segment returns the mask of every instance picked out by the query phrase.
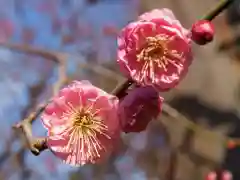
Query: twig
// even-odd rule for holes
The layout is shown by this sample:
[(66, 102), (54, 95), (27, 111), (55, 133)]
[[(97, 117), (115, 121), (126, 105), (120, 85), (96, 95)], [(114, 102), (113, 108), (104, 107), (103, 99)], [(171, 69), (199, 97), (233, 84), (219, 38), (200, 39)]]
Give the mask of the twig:
[[(66, 62), (67, 54), (56, 52), (47, 51), (39, 49), (25, 45), (12, 44), (8, 43), (0, 43), (0, 47), (4, 47), (13, 50), (34, 55), (40, 56), (47, 59), (52, 61), (58, 63), (58, 72), (59, 76), (57, 81), (53, 86), (53, 95), (54, 95), (58, 92), (62, 85), (64, 85), (67, 80), (66, 69)], [(24, 138), (28, 147), (34, 155), (39, 155), (41, 151), (47, 149), (46, 140), (46, 138), (39, 138), (33, 137), (32, 132), (32, 124), (35, 119), (42, 113), (46, 106), (47, 106), (48, 102), (46, 102), (36, 107), (35, 111), (31, 112), (27, 117), (16, 125), (15, 124), (14, 129), (19, 130), (23, 133)]]
[(50, 51), (38, 49), (33, 47), (31, 47), (27, 45), (20, 44), (4, 43), (0, 42), (0, 47), (2, 47), (10, 49), (10, 50), (22, 52), (28, 54), (35, 55), (48, 59), (46, 60), (50, 60), (53, 61), (57, 63), (61, 63), (62, 61), (62, 59), (59, 59), (59, 57), (55, 55), (60, 53), (56, 52), (56, 53)]
[[(53, 95), (56, 95), (62, 86), (67, 82), (66, 67), (66, 61), (61, 60), (61, 63), (57, 66), (59, 66), (58, 71), (58, 76), (59, 74), (58, 81), (54, 84), (53, 89)], [(60, 54), (60, 56), (57, 55), (58, 59), (59, 59), (63, 58)], [(64, 59), (68, 58), (65, 56), (64, 56)]]
[(206, 15), (202, 18), (207, 20), (211, 21), (212, 20), (217, 16), (224, 10), (228, 8), (234, 1), (235, 0), (224, 0), (222, 1), (215, 7)]
[(117, 73), (112, 71), (113, 70), (110, 70), (107, 68), (100, 65), (95, 64), (91, 63), (80, 63), (79, 67), (81, 68), (88, 69), (95, 72), (96, 73), (100, 74), (108, 78), (114, 78), (114, 80), (116, 80), (118, 82), (122, 81), (123, 79), (124, 81), (124, 77), (122, 75), (118, 74)]
[[(37, 104), (37, 100), (41, 93), (44, 91), (46, 84), (44, 81), (45, 78), (44, 77), (42, 81), (40, 81), (38, 85), (30, 88), (31, 89), (30, 91), (31, 97), (29, 105), (30, 104), (29, 106), (28, 106), (22, 111), (21, 116), (24, 117), (26, 116), (28, 111), (35, 105), (33, 104)], [(21, 152), (21, 149), (25, 149), (25, 138), (23, 138), (21, 137), (23, 136), (15, 131), (11, 134), (11, 136), (8, 141), (7, 139), (6, 146), (7, 146), (4, 152), (1, 154), (0, 159), (0, 167), (11, 155), (11, 146), (14, 141), (18, 138), (20, 138), (20, 141), (22, 141), (22, 146), (20, 150)], [(29, 121), (33, 121), (33, 114), (30, 114), (29, 119)]]
[[(37, 100), (38, 98), (43, 92), (47, 84), (46, 83), (46, 79), (47, 79), (49, 75), (47, 73), (38, 84), (30, 88), (30, 102), (28, 106), (24, 108), (24, 109), (21, 114), (22, 119), (23, 118), (27, 115), (28, 111), (32, 109), (32, 106), (34, 106), (37, 104)], [(20, 138), (21, 144), (22, 142), (19, 152), (13, 153), (15, 154), (19, 154), (23, 153), (20, 151), (25, 151), (25, 138), (22, 137), (22, 134), (18, 134), (15, 130), (11, 135), (10, 139), (6, 142), (6, 146), (7, 146), (5, 151), (4, 152), (0, 157), (0, 167), (11, 155), (11, 146), (14, 141), (18, 138)]]
[(17, 130), (22, 130), (17, 132), (22, 132), (27, 145), (28, 145), (28, 147), (34, 155), (39, 155), (41, 151), (47, 149), (46, 140), (45, 138), (39, 138), (33, 137), (32, 130), (32, 124), (35, 119), (42, 113), (45, 108), (47, 104), (47, 103), (40, 105), (36, 108), (36, 110), (32, 112), (31, 112), (29, 116), (25, 119), (21, 121), (17, 124), (12, 127)]
[(14, 133), (12, 133), (10, 137), (6, 142), (6, 147), (4, 151), (0, 156), (0, 168), (1, 170), (2, 166), (7, 159), (8, 159), (11, 154), (11, 148), (12, 142), (14, 142), (17, 137), (17, 135), (14, 131)]
[[(193, 123), (186, 118), (175, 110), (166, 104), (164, 104), (163, 107), (163, 113), (173, 118), (175, 118), (179, 120), (186, 121), (188, 122), (189, 126), (186, 132), (186, 138), (183, 140), (185, 141), (183, 145), (184, 146), (186, 145), (185, 149), (187, 150), (190, 148), (191, 142), (193, 139), (194, 130), (196, 129), (197, 125)], [(214, 8), (201, 19), (203, 19), (211, 21), (230, 5), (232, 4), (234, 0), (226, 0), (221, 2)], [(173, 180), (175, 179), (175, 175), (177, 160), (177, 150), (173, 150), (171, 153), (170, 158), (170, 162), (168, 170), (168, 175), (167, 179), (169, 180)]]
[(177, 161), (178, 155), (176, 150), (172, 149), (170, 153), (169, 166), (168, 165), (167, 175), (166, 179), (169, 180), (174, 180), (176, 175), (176, 173), (175, 173), (177, 169)]
[(26, 45), (17, 44), (5, 43), (1, 43), (0, 41), (0, 47), (2, 47), (10, 49), (15, 51), (19, 51), (24, 53), (39, 56), (44, 58), (47, 60), (54, 61), (52, 62), (58, 63), (58, 73), (59, 75), (58, 80), (53, 86), (53, 94), (56, 94), (63, 84), (67, 81), (66, 68), (66, 60), (68, 56), (68, 54), (60, 52), (49, 51), (40, 49)]

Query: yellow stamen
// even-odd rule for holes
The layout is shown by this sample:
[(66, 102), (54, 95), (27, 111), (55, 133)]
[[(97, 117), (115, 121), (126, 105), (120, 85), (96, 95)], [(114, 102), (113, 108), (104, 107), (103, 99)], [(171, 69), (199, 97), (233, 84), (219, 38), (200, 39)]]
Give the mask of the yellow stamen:
[(104, 146), (99, 140), (97, 136), (97, 135), (101, 135), (108, 139), (111, 139), (107, 132), (108, 128), (104, 123), (102, 119), (101, 119), (91, 112), (92, 108), (91, 107), (86, 109), (80, 107), (78, 108), (73, 108), (70, 103), (69, 105), (68, 103), (68, 112), (62, 116), (64, 117), (62, 118), (70, 118), (70, 121), (72, 124), (68, 130), (70, 137), (68, 144), (65, 149), (67, 152), (74, 150), (74, 153), (76, 153), (77, 161), (79, 162), (83, 162), (86, 160), (95, 161), (96, 157), (100, 157), (99, 151), (102, 150), (106, 150)]
[[(177, 51), (169, 49), (168, 44), (169, 46), (169, 42), (175, 37), (170, 37), (162, 35), (158, 35), (160, 36), (153, 37), (149, 37), (146, 39), (146, 43), (144, 47), (140, 52), (137, 57), (137, 61), (145, 61), (145, 63), (150, 63), (150, 61), (154, 62), (157, 66), (164, 69), (164, 71), (167, 71), (167, 65), (170, 64), (171, 64), (177, 67), (179, 65), (171, 59), (175, 58), (181, 60), (182, 55), (177, 52)], [(151, 62), (151, 66), (147, 65), (150, 69), (150, 71), (153, 71), (153, 65)]]

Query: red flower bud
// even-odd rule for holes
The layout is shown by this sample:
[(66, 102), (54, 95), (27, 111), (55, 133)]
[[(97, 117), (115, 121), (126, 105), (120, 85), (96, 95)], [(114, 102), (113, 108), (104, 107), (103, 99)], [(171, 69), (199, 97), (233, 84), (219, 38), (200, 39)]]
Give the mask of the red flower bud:
[(204, 20), (200, 20), (193, 24), (191, 31), (191, 35), (192, 34), (191, 38), (196, 44), (200, 45), (204, 45), (212, 41), (214, 36), (214, 29), (213, 25), (210, 21)]
[(227, 147), (228, 149), (232, 149), (236, 147), (236, 142), (232, 140), (229, 140), (227, 143)]

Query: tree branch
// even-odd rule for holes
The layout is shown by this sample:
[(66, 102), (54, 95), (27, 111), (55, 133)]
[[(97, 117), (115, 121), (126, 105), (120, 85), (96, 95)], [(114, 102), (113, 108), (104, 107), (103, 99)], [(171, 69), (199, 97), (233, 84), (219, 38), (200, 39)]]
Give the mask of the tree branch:
[[(25, 53), (33, 55), (36, 55), (45, 58), (58, 64), (58, 74), (59, 74), (57, 82), (53, 84), (53, 90), (52, 94), (55, 95), (59, 90), (66, 82), (67, 81), (66, 68), (66, 60), (68, 56), (68, 55), (63, 53), (57, 52), (47, 51), (28, 46), (29, 45), (23, 45), (7, 43), (0, 43), (0, 47), (2, 47), (10, 49), (15, 51), (19, 51)], [(35, 119), (42, 113), (46, 106), (47, 106), (48, 102), (44, 102), (43, 104), (37, 105), (36, 106), (35, 110), (30, 113), (27, 117), (14, 126), (15, 131), (16, 130), (22, 130), (17, 132), (22, 132), (23, 135), (25, 140), (28, 147), (34, 155), (39, 155), (41, 151), (47, 149), (46, 140), (46, 138), (39, 138), (33, 137), (32, 130), (32, 124)]]

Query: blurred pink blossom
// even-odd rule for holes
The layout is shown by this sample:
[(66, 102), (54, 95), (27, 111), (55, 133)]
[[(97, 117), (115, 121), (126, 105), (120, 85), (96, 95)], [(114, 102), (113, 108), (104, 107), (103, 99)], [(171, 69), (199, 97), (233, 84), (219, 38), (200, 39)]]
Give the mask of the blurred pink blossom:
[(232, 180), (233, 179), (232, 174), (232, 173), (228, 171), (224, 171), (223, 174), (222, 180)]
[[(222, 171), (220, 176), (221, 180), (232, 180), (232, 174), (228, 171)], [(206, 176), (206, 180), (217, 180), (217, 173), (215, 172), (211, 172)]]
[(207, 180), (216, 180), (217, 176), (218, 175), (214, 172), (211, 172), (207, 174), (206, 179)]
[(35, 33), (33, 29), (28, 27), (24, 27), (22, 31), (21, 37), (23, 42), (24, 43), (29, 44), (33, 43), (33, 42), (35, 38)]
[(3, 41), (8, 41), (9, 39), (10, 38), (11, 38), (14, 32), (14, 25), (10, 20), (6, 19), (0, 19), (0, 41), (5, 42)]
[(117, 115), (118, 99), (115, 97), (94, 86), (87, 81), (74, 81), (72, 84), (61, 90), (57, 96), (53, 98), (51, 103), (46, 108), (42, 116), (42, 121), (44, 126), (48, 131), (48, 145), (52, 152), (66, 163), (75, 166), (83, 165), (87, 163), (95, 163), (104, 159), (112, 151), (115, 144), (120, 136), (120, 124)]
[(62, 41), (61, 42), (62, 45), (72, 44), (76, 41), (76, 37), (72, 34), (63, 34), (61, 38)]
[(55, 33), (53, 34), (61, 32), (62, 25), (62, 21), (58, 18), (56, 17), (57, 18), (53, 18), (52, 22), (52, 26), (51, 30), (52, 28), (52, 33)]
[(51, 157), (47, 157), (45, 160), (46, 167), (50, 173), (55, 173), (57, 170), (56, 164), (52, 158)]
[(138, 83), (144, 85), (151, 85), (162, 91), (168, 90), (176, 86), (182, 78), (186, 75), (188, 68), (192, 61), (191, 44), (190, 45), (191, 40), (189, 36), (189, 32), (181, 26), (180, 22), (176, 19), (171, 10), (165, 9), (160, 9), (162, 10), (155, 9), (140, 16), (138, 21), (130, 23), (122, 31), (118, 39), (118, 62), (123, 72)]
[(76, 31), (78, 27), (78, 19), (79, 17), (78, 12), (73, 12), (70, 17), (69, 17), (67, 21), (69, 28), (70, 29), (72, 30), (70, 31)]
[(118, 28), (113, 25), (105, 25), (102, 30), (104, 35), (109, 36), (117, 36), (119, 31)]
[(88, 24), (81, 22), (83, 23), (78, 23), (77, 32), (77, 37), (85, 37), (90, 36), (91, 33), (93, 33), (91, 28)]
[(43, 13), (48, 13), (52, 15), (55, 15), (57, 12), (57, 3), (59, 2), (55, 1), (51, 0), (52, 1), (43, 1), (38, 5), (37, 10)]

